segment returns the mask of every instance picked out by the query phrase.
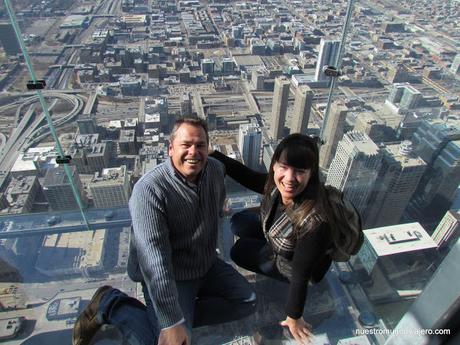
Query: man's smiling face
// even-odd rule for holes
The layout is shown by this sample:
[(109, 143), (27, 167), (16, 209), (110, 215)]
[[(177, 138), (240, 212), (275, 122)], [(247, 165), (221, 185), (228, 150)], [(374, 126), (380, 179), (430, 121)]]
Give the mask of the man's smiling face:
[(173, 139), (169, 146), (169, 155), (175, 168), (189, 182), (195, 182), (198, 176), (206, 164), (208, 155), (208, 145), (205, 131), (202, 127), (193, 125), (183, 122), (177, 130)]

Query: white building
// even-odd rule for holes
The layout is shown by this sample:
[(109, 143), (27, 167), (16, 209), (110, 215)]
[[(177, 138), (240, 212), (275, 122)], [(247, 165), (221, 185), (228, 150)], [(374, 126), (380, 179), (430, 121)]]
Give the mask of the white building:
[(439, 248), (447, 247), (451, 248), (457, 241), (460, 235), (460, 214), (449, 210), (444, 216), (436, 228), (432, 235), (433, 240), (435, 241)]
[(260, 156), (262, 140), (262, 132), (260, 127), (255, 123), (251, 123), (249, 124), (244, 124), (240, 125), (239, 130), (239, 137), (238, 146), (242, 156), (244, 164), (249, 167), (253, 169), (258, 170), (260, 165)]
[(323, 71), (323, 67), (327, 65), (335, 65), (338, 57), (340, 41), (334, 40), (329, 40), (321, 39), (318, 58), (316, 66), (315, 75), (315, 81), (323, 81), (328, 79), (329, 77), (326, 76)]

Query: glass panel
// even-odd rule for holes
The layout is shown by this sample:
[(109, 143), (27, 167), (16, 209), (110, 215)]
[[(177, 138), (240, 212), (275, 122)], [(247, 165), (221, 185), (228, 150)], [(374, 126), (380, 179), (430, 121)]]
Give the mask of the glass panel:
[[(142, 289), (126, 276), (130, 218), (127, 205), (134, 183), (147, 171), (168, 159), (168, 137), (176, 117), (197, 116), (207, 119), (212, 144), (220, 151), (263, 173), (268, 171), (276, 144), (289, 133), (299, 132), (321, 138), (320, 165), (324, 183), (339, 188), (361, 213), (366, 236), (362, 250), (348, 262), (334, 262), (322, 282), (310, 284), (303, 317), (312, 325), (316, 344), (394, 344), (389, 331), (416, 324), (418, 328), (447, 328), (440, 315), (453, 315), (458, 294), (451, 291), (454, 285), (443, 271), (458, 272), (458, 261), (453, 259), (459, 236), (460, 133), (459, 90), (458, 2), (430, 1), (399, 3), (336, 1), (180, 2), (110, 1), (94, 2), (2, 2), (0, 28), (0, 115), (0, 338), (11, 344), (70, 344), (72, 325), (97, 288), (107, 283), (143, 301)], [(193, 330), (194, 344), (295, 344), (278, 322), (286, 317), (284, 309), (289, 285), (236, 267), (257, 289), (258, 313), (241, 321)], [(262, 198), (227, 178), (227, 210), (221, 221), (218, 243), (219, 256), (231, 263), (230, 250), (237, 238), (232, 234), (230, 218), (237, 212), (259, 207)], [(28, 79), (36, 84), (44, 78), (46, 89), (29, 91), (26, 87)], [(56, 157), (72, 156), (69, 164), (56, 165)], [(432, 316), (426, 300), (437, 301)], [(20, 30), (23, 43), (14, 38)], [(8, 12), (17, 14), (12, 23)]]

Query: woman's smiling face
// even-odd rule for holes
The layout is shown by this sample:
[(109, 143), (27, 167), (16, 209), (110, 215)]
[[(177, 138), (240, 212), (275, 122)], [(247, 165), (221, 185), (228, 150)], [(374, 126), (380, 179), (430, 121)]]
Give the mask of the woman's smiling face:
[(307, 186), (310, 179), (311, 173), (311, 169), (304, 169), (296, 168), (287, 164), (285, 159), (285, 155), (283, 151), (279, 160), (273, 165), (274, 177), (274, 181), (281, 195), (283, 204), (287, 205), (291, 204), (296, 196), (302, 193)]

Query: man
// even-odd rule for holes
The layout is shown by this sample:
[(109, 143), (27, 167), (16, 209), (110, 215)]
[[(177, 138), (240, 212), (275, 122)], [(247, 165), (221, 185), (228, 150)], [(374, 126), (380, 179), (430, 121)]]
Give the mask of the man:
[[(136, 183), (129, 204), (133, 227), (128, 265), (128, 273), (133, 280), (142, 282), (147, 309), (147, 313), (155, 338), (158, 333), (158, 345), (190, 345), (191, 327), (220, 323), (238, 319), (255, 312), (255, 294), (248, 282), (229, 265), (217, 258), (216, 251), (218, 220), (221, 214), (225, 197), (224, 182), (224, 166), (213, 158), (208, 158), (208, 145), (209, 141), (206, 123), (198, 119), (182, 119), (177, 121), (171, 133), (169, 149), (169, 159), (146, 174)], [(105, 323), (110, 323), (110, 316), (103, 318)]]
[(90, 345), (104, 324), (113, 325), (121, 332), (125, 343), (137, 345), (150, 345), (155, 344), (164, 345), (190, 345), (191, 327), (215, 324), (238, 319), (255, 312), (255, 295), (248, 282), (229, 265), (217, 258), (216, 247), (218, 222), (225, 197), (223, 164), (212, 158), (208, 159), (208, 136), (206, 122), (195, 119), (182, 119), (176, 122), (170, 137), (169, 159), (146, 174), (136, 183), (129, 204), (132, 221), (131, 243), (128, 264), (128, 274), (135, 281), (141, 282), (147, 307), (137, 300), (110, 286), (103, 286), (97, 290), (88, 306), (83, 310), (74, 326), (72, 340), (73, 345)]

